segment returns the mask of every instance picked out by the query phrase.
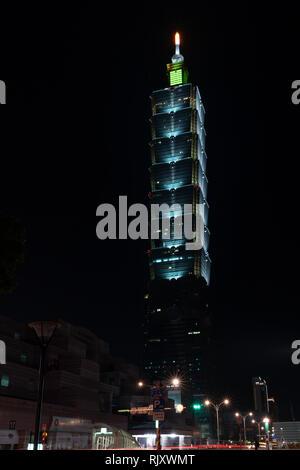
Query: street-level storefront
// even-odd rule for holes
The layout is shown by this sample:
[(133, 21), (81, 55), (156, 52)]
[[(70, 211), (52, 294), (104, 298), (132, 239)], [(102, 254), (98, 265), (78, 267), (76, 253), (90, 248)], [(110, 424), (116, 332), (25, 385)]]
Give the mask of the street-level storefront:
[(46, 449), (51, 450), (60, 450), (91, 449), (91, 434), (92, 424), (91, 420), (53, 416), (51, 424), (49, 428), (47, 439)]
[[(161, 435), (161, 440), (160, 440), (162, 448), (166, 448), (170, 447), (179, 448), (190, 447), (193, 442), (193, 436), (186, 434), (173, 432), (167, 433), (162, 432)], [(154, 448), (156, 444), (157, 434), (154, 432), (147, 431), (149, 432), (134, 431), (133, 436), (142, 448)]]
[(19, 442), (19, 438), (18, 433), (16, 430), (6, 430), (0, 429), (0, 450), (4, 450), (13, 449), (17, 446)]

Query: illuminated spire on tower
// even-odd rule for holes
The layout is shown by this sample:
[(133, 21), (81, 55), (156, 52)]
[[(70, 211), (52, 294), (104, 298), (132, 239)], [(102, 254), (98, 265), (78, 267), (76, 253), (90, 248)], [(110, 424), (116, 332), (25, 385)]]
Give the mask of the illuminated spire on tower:
[(169, 78), (169, 82), (170, 86), (174, 86), (188, 83), (188, 74), (187, 70), (184, 65), (184, 58), (180, 51), (180, 45), (181, 41), (180, 34), (177, 32), (175, 35), (175, 54), (172, 56), (171, 63), (167, 65), (167, 69)]
[(172, 63), (177, 63), (182, 62), (184, 61), (184, 57), (180, 54), (180, 34), (177, 32), (175, 35), (175, 53), (172, 57)]

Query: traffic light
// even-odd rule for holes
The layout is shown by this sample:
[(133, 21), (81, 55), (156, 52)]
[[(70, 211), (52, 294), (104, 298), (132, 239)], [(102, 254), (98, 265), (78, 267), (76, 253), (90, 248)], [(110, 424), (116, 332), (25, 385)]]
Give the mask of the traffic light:
[(192, 406), (194, 410), (200, 410), (202, 406), (202, 404), (198, 403), (194, 403)]
[(44, 431), (40, 433), (40, 443), (43, 445), (47, 444), (48, 436), (48, 434), (46, 430), (44, 430)]

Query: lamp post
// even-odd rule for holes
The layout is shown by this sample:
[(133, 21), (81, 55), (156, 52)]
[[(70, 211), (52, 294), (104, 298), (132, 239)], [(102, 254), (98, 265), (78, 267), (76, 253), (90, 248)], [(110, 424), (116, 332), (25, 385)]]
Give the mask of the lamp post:
[(241, 415), (241, 414), (237, 412), (236, 414), (235, 412), (235, 416), (237, 417), (241, 417), (243, 420), (244, 439), (244, 443), (246, 443), (246, 421), (247, 417), (252, 416), (254, 415), (252, 414), (254, 413), (250, 412), (246, 415)]
[(215, 408), (216, 412), (217, 430), (217, 443), (219, 446), (219, 409), (221, 406), (222, 405), (227, 405), (230, 403), (228, 399), (226, 399), (221, 402), (222, 403), (216, 404), (213, 403), (209, 400), (205, 400), (204, 404), (206, 405), (204, 406), (212, 406)]
[(49, 344), (57, 328), (61, 327), (61, 323), (54, 321), (46, 321), (42, 320), (29, 323), (28, 327), (33, 328), (39, 340), (40, 348), (39, 380), (38, 395), (35, 422), (34, 445), (34, 450), (38, 450), (39, 437), (40, 431), (40, 426), (42, 410), (43, 395), (44, 389), (44, 375), (45, 361), (46, 351)]
[(270, 431), (269, 427), (270, 419), (267, 417), (266, 416), (263, 420), (264, 425), (265, 423), (265, 428), (267, 444), (267, 448), (269, 451), (270, 447)]
[(261, 422), (257, 422), (256, 420), (252, 419), (251, 421), (252, 423), (257, 425), (258, 429), (258, 437), (260, 441), (260, 432)]
[(284, 428), (280, 427), (281, 435), (281, 439), (283, 445), (284, 440), (283, 429)]
[(265, 419), (259, 422), (253, 419), (252, 420), (251, 422), (254, 424), (256, 424), (258, 428), (258, 436), (260, 440), (261, 437), (261, 435), (260, 431), (264, 429), (265, 429), (265, 425), (264, 427), (260, 427), (266, 422), (265, 420), (267, 419), (268, 421), (268, 418), (263, 418)]
[[(156, 436), (156, 450), (161, 450), (161, 421), (159, 420), (155, 420), (156, 428), (157, 429)], [(180, 379), (177, 377), (175, 377), (170, 380), (170, 385), (174, 387), (175, 388), (180, 386)], [(145, 384), (141, 379), (137, 384), (139, 388), (148, 387), (151, 389), (149, 390), (154, 389), (152, 385)], [(180, 413), (184, 410), (184, 406), (180, 404), (176, 408), (176, 410)], [(161, 390), (160, 386), (161, 382), (157, 382), (156, 387), (159, 391), (158, 395), (160, 398), (160, 389)], [(152, 396), (154, 402), (156, 394), (154, 392)], [(153, 413), (155, 413), (155, 410), (153, 406)], [(164, 412), (166, 408), (164, 406), (163, 410)]]

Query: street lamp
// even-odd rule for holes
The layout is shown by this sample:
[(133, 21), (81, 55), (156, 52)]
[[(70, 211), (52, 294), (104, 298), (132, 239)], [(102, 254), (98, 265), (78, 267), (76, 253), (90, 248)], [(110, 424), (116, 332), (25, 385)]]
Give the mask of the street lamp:
[[(152, 395), (153, 401), (157, 396), (159, 402), (162, 397), (162, 407), (158, 409), (161, 411), (169, 410), (172, 408), (165, 408), (165, 401), (166, 385), (160, 381), (156, 382), (154, 388), (153, 385), (146, 384), (141, 380), (136, 384), (140, 388), (148, 388), (152, 389)], [(160, 424), (160, 420), (155, 420), (157, 432), (156, 437), (156, 449), (161, 451), (161, 434), (160, 436), (161, 429)], [(178, 377), (168, 378), (169, 387), (180, 387), (180, 380)], [(185, 408), (183, 404), (178, 404), (175, 409), (180, 414)], [(155, 412), (154, 401), (153, 402), (153, 412)], [(162, 388), (164, 391), (163, 395), (161, 395)], [(159, 393), (155, 393), (156, 390)]]
[[(252, 420), (251, 422), (254, 424), (256, 424), (258, 428), (258, 434), (259, 440), (261, 436), (260, 431), (266, 429), (264, 428), (266, 427), (261, 425), (265, 423), (270, 421), (269, 420), (269, 418), (264, 418), (264, 420), (259, 422), (253, 419)], [(267, 420), (268, 420), (268, 421), (264, 421)]]
[(230, 401), (227, 399), (226, 399), (221, 402), (222, 403), (216, 404), (213, 403), (209, 400), (205, 400), (204, 404), (206, 405), (204, 406), (210, 406), (210, 405), (214, 407), (216, 411), (217, 430), (217, 444), (219, 444), (219, 409), (221, 406), (222, 405), (229, 405)]
[(252, 416), (254, 415), (252, 414), (254, 413), (250, 412), (246, 415), (241, 415), (241, 414), (237, 412), (236, 414), (235, 412), (235, 416), (237, 417), (241, 417), (243, 420), (244, 437), (244, 443), (246, 443), (246, 421), (247, 417)]
[(258, 429), (258, 437), (260, 441), (260, 427), (261, 423), (256, 421), (257, 420), (252, 419), (251, 421), (252, 423), (257, 425)]
[(179, 386), (180, 382), (181, 381), (177, 378), (174, 378), (172, 381), (172, 385), (177, 386)]
[(176, 411), (179, 413), (181, 413), (184, 409), (185, 408), (182, 404), (178, 404), (176, 407)]
[(33, 328), (39, 340), (40, 346), (40, 355), (39, 378), (38, 396), (37, 405), (35, 423), (34, 446), (34, 450), (38, 450), (39, 437), (40, 431), (40, 427), (42, 408), (44, 385), (44, 375), (45, 361), (46, 351), (49, 344), (52, 339), (56, 329), (61, 327), (60, 323), (56, 321), (46, 321), (42, 320), (29, 323), (28, 327)]

